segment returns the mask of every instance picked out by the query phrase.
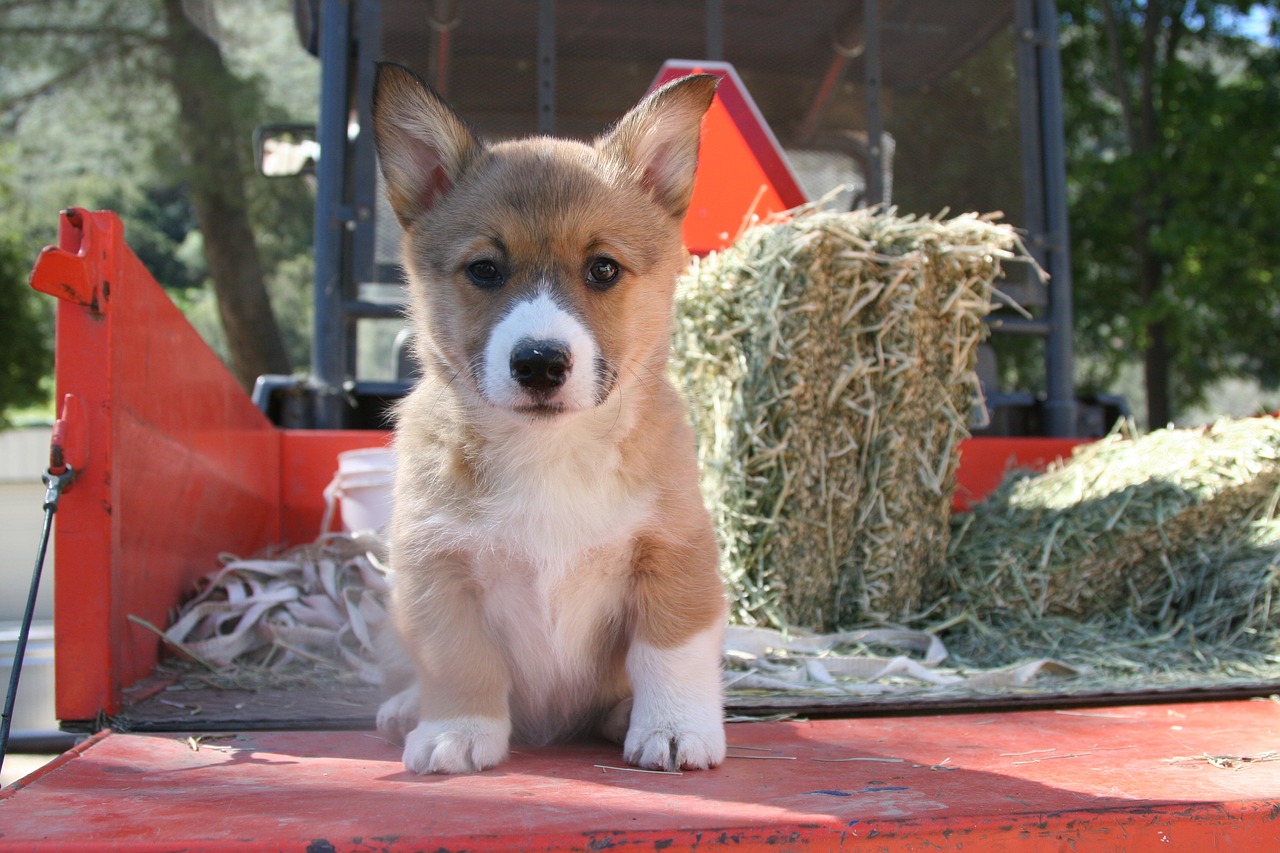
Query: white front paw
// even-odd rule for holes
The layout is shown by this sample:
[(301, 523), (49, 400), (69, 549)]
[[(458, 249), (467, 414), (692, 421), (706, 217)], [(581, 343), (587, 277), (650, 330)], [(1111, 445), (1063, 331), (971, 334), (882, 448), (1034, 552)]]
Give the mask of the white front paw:
[(642, 642), (634, 642), (628, 652), (626, 666), (635, 692), (624, 749), (625, 760), (642, 767), (672, 771), (682, 769), (704, 769), (721, 764), (726, 754), (721, 686), (720, 657), (723, 629), (718, 625), (691, 637), (685, 644), (674, 647), (658, 647)]
[(487, 769), (500, 763), (507, 755), (511, 729), (509, 720), (485, 717), (466, 717), (440, 721), (422, 721), (405, 739), (403, 762), (406, 769), (416, 774), (439, 773), (463, 773)]
[(420, 695), (418, 686), (414, 685), (404, 690), (382, 703), (377, 711), (376, 722), (377, 731), (389, 740), (398, 744), (404, 743), (406, 737), (416, 726), (421, 716), (420, 705)]
[(633, 716), (632, 725), (627, 735), (624, 747), (624, 757), (630, 763), (643, 768), (672, 771), (702, 769), (718, 766), (725, 759), (726, 747), (724, 730), (722, 721), (702, 721), (690, 724), (674, 722), (651, 725)]

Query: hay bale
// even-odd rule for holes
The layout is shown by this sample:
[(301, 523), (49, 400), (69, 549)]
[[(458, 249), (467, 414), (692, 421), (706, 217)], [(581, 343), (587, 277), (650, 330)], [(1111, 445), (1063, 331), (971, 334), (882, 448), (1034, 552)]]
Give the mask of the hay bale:
[[(1280, 489), (1280, 419), (1226, 420), (1204, 429), (1163, 429), (1140, 436), (1127, 427), (1076, 451), (1074, 456), (1040, 475), (1013, 475), (959, 524), (938, 596), (956, 600), (953, 606), (981, 602), (984, 610), (1019, 611), (1030, 617), (1065, 616), (1088, 620), (1124, 611), (1149, 625), (1165, 624), (1194, 609), (1205, 620), (1207, 598), (1226, 600), (1225, 575), (1213, 576), (1225, 560), (1221, 545), (1251, 543), (1253, 527), (1275, 519)], [(1237, 601), (1248, 612), (1264, 589), (1252, 588), (1247, 601)], [(1217, 614), (1232, 622), (1250, 618), (1245, 612)], [(1208, 562), (1202, 557), (1211, 551), (1220, 555)]]
[(972, 370), (1002, 264), (1019, 245), (1013, 229), (974, 214), (943, 220), (861, 211), (841, 214), (805, 208), (788, 221), (750, 228), (727, 250), (694, 262), (678, 288), (673, 373), (689, 397), (699, 445), (704, 491), (720, 531), (723, 572), (736, 596), (738, 620), (829, 629), (873, 618), (895, 617), (918, 606), (922, 579), (939, 568), (945, 556), (959, 442), (964, 438), (977, 384)]

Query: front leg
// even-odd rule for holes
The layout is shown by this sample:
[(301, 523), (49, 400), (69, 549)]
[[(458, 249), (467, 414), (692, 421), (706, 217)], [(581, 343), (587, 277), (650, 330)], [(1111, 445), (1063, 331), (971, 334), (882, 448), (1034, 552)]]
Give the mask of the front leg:
[(721, 660), (726, 611), (724, 590), (718, 574), (714, 538), (708, 526), (704, 535), (695, 535), (679, 543), (666, 539), (642, 542), (633, 569), (635, 602), (632, 639), (625, 663), (634, 694), (629, 726), (624, 744), (624, 759), (638, 766), (664, 770), (703, 769), (719, 765), (725, 757)]
[[(509, 677), (504, 658), (484, 627), (484, 616), (478, 592), (469, 581), (463, 559), (445, 556), (405, 570), (398, 569), (392, 603), (396, 624), (418, 668), (419, 686), (388, 701), (379, 715), (379, 729), (405, 731), (403, 761), (405, 768), (417, 774), (473, 772), (495, 766), (507, 757), (511, 728), (508, 705)], [(416, 711), (416, 725), (403, 717)]]

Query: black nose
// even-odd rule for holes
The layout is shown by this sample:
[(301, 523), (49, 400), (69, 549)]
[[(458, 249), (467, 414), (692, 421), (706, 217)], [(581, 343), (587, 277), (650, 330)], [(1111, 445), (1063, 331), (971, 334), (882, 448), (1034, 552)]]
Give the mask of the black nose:
[(512, 377), (528, 390), (539, 392), (549, 392), (561, 386), (566, 380), (572, 366), (571, 352), (565, 345), (556, 341), (537, 341), (525, 340), (517, 343), (511, 354), (510, 367)]

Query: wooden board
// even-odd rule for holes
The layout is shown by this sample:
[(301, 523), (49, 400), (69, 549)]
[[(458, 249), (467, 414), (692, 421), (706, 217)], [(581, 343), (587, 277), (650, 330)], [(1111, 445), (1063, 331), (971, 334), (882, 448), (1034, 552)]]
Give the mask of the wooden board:
[[(155, 732), (176, 731), (197, 732), (273, 730), (372, 730), (382, 690), (374, 686), (330, 684), (300, 687), (235, 690), (175, 685), (172, 679), (154, 678), (127, 692), (124, 713), (109, 722), (117, 729)], [(773, 717), (780, 714), (801, 717), (839, 717), (1065, 709), (1172, 702), (1224, 700), (1267, 696), (1276, 692), (1276, 684), (1266, 682), (1235, 682), (1181, 685), (1141, 691), (1105, 690), (1070, 692), (1024, 690), (1017, 693), (970, 693), (931, 691), (870, 696), (755, 695), (730, 692), (725, 703), (727, 716)]]

